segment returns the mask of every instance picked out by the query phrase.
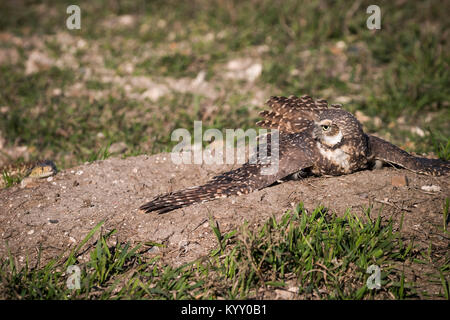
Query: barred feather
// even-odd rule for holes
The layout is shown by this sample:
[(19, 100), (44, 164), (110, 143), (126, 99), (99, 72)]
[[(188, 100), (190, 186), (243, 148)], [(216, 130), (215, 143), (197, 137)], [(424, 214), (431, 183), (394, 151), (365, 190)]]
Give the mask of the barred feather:
[(173, 193), (171, 193), (159, 196), (150, 202), (139, 208), (147, 213), (154, 211), (160, 214), (197, 203), (201, 203), (221, 198), (225, 198), (229, 196), (245, 194), (252, 192), (253, 190), (252, 186), (244, 181), (239, 181), (232, 178), (230, 179), (214, 180), (204, 185), (190, 188)]
[(195, 203), (200, 203), (230, 196), (235, 195), (247, 194), (251, 192), (268, 186), (281, 179), (312, 165), (311, 147), (302, 143), (307, 135), (298, 133), (294, 134), (284, 134), (280, 133), (279, 140), (279, 158), (278, 169), (272, 174), (265, 175), (261, 173), (262, 169), (273, 165), (271, 135), (267, 135), (267, 157), (262, 157), (258, 148), (256, 164), (248, 162), (239, 168), (224, 173), (214, 177), (206, 184), (159, 196), (148, 203), (145, 204), (139, 208), (148, 213), (154, 211), (160, 213), (164, 213), (179, 208), (185, 207)]
[(418, 173), (437, 176), (450, 174), (450, 162), (437, 159), (430, 159), (421, 157), (417, 157), (412, 155), (392, 144), (380, 138), (368, 134), (369, 139), (369, 143), (371, 150), (371, 155), (374, 159), (393, 164)]

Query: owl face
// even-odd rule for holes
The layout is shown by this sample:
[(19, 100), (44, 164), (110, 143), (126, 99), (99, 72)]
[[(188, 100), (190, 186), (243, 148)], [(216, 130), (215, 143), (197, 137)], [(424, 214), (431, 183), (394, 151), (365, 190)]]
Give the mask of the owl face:
[(343, 134), (337, 123), (334, 123), (331, 119), (326, 119), (316, 123), (315, 131), (315, 135), (316, 139), (320, 140), (321, 143), (326, 145), (330, 147), (333, 147), (341, 142), (343, 137)]
[(332, 148), (342, 143), (344, 139), (352, 138), (361, 136), (364, 134), (360, 124), (352, 114), (344, 110), (335, 110), (332, 112), (324, 111), (314, 122), (315, 125), (313, 135), (315, 139), (325, 146)]

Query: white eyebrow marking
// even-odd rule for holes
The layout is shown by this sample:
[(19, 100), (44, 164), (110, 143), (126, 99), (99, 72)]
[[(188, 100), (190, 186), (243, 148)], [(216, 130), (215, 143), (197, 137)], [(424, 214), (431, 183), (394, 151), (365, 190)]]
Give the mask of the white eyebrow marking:
[(333, 146), (341, 142), (343, 135), (341, 131), (338, 131), (340, 132), (336, 135), (331, 137), (325, 135), (323, 139), (324, 143), (330, 146)]

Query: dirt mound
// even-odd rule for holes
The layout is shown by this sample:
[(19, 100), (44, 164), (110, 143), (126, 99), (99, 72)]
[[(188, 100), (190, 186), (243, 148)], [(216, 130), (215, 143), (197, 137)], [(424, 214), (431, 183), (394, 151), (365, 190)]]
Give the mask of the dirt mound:
[[(415, 243), (423, 243), (426, 248), (432, 240), (434, 246), (447, 247), (446, 239), (442, 236), (443, 216), (443, 203), (449, 195), (449, 177), (430, 177), (392, 168), (370, 171), (363, 171), (345, 176), (335, 177), (307, 178), (300, 181), (289, 181), (244, 196), (227, 198), (192, 206), (161, 215), (143, 213), (138, 210), (139, 206), (160, 194), (204, 183), (213, 176), (231, 168), (231, 165), (173, 165), (169, 153), (160, 155), (131, 157), (126, 159), (114, 158), (87, 164), (61, 172), (57, 175), (28, 188), (17, 186), (0, 191), (0, 255), (5, 257), (8, 248), (19, 263), (24, 262), (27, 255), (32, 262), (41, 246), (43, 261), (53, 258), (79, 243), (99, 221), (104, 220), (103, 231), (118, 229), (116, 236), (119, 241), (141, 242), (152, 241), (167, 244), (166, 248), (160, 252), (167, 263), (178, 264), (192, 260), (205, 254), (217, 244), (208, 222), (210, 215), (218, 222), (222, 233), (236, 228), (246, 220), (252, 225), (260, 225), (272, 215), (279, 216), (300, 202), (304, 202), (306, 209), (312, 209), (321, 204), (341, 215), (348, 209), (363, 216), (366, 208), (373, 205), (372, 216), (376, 216), (381, 209), (382, 215), (400, 221), (401, 213), (405, 212), (403, 230), (406, 235), (417, 238)], [(422, 186), (430, 186), (434, 186), (423, 191)]]

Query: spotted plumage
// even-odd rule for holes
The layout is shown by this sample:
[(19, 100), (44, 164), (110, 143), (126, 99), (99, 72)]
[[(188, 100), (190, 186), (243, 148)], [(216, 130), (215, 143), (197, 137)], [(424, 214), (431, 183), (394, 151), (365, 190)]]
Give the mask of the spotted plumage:
[(267, 136), (267, 149), (268, 159), (278, 154), (279, 160), (278, 170), (272, 174), (264, 175), (260, 172), (269, 165), (259, 159), (256, 163), (246, 163), (239, 168), (214, 177), (206, 184), (159, 196), (150, 202), (139, 207), (146, 212), (154, 212), (162, 213), (193, 204), (204, 202), (228, 196), (245, 194), (271, 185), (281, 179), (291, 177), (300, 178), (310, 174), (321, 176), (332, 176), (346, 174), (373, 167), (376, 161), (380, 161), (396, 165), (418, 173), (436, 175), (448, 174), (450, 170), (450, 163), (442, 160), (415, 157), (384, 140), (364, 133), (361, 125), (351, 113), (342, 109), (340, 105), (328, 105), (326, 100), (314, 100), (307, 95), (300, 97), (271, 97), (266, 103), (272, 110), (260, 112), (263, 119), (257, 123), (261, 128), (279, 129), (279, 143), (277, 151), (272, 147), (271, 134)]

